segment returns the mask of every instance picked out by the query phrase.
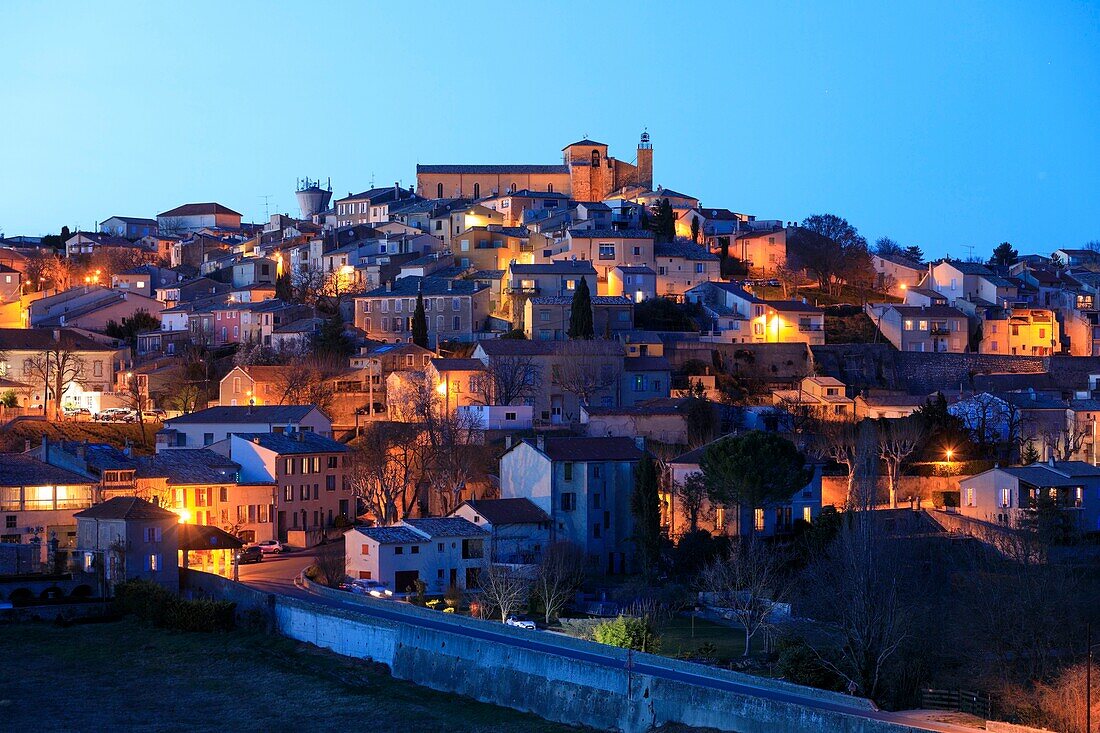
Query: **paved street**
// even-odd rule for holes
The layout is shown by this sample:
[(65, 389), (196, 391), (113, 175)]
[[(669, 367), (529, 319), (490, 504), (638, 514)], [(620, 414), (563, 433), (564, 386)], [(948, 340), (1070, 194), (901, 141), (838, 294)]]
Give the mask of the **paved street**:
[(263, 562), (239, 566), (239, 580), (258, 589), (275, 593), (286, 593), (297, 590), (293, 583), (293, 579), (312, 563), (316, 553), (311, 550), (265, 555)]
[[(517, 638), (514, 634), (497, 630), (491, 622), (475, 629), (453, 623), (442, 614), (438, 620), (405, 613), (396, 608), (387, 608), (394, 602), (365, 600), (339, 601), (313, 594), (294, 585), (293, 578), (312, 562), (315, 553), (304, 551), (277, 556), (267, 556), (262, 563), (240, 567), (240, 580), (257, 589), (305, 600), (322, 605), (350, 610), (370, 616), (416, 625), (435, 630), (461, 634), (491, 642), (502, 643), (617, 669), (624, 669), (627, 663), (618, 658), (562, 646), (543, 639), (542, 632), (535, 632), (528, 638)], [(630, 667), (637, 673), (798, 705), (808, 708), (897, 723), (919, 730), (936, 731), (940, 733), (973, 733), (974, 728), (929, 720), (912, 714), (867, 710), (767, 686), (755, 686), (663, 667), (635, 660)]]

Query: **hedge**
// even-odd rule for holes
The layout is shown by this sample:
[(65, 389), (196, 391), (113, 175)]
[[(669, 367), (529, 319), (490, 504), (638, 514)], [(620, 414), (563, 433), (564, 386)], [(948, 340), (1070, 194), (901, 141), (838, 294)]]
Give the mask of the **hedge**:
[(159, 627), (183, 631), (203, 632), (226, 631), (234, 628), (236, 603), (203, 599), (186, 601), (159, 585), (145, 580), (130, 580), (115, 587), (115, 606), (120, 613), (133, 616)]

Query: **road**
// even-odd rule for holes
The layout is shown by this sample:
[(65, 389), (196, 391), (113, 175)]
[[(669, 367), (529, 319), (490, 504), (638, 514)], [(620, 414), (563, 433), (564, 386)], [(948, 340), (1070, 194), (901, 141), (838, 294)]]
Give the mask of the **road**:
[(259, 590), (292, 597), (325, 606), (350, 610), (365, 615), (419, 626), (433, 630), (463, 634), (472, 638), (515, 646), (614, 669), (629, 669), (636, 673), (818, 710), (910, 726), (915, 729), (948, 733), (974, 733), (976, 728), (929, 720), (912, 712), (895, 713), (870, 710), (767, 686), (757, 686), (663, 667), (636, 660), (632, 664), (622, 659), (542, 641), (540, 635), (548, 632), (533, 632), (529, 638), (518, 638), (512, 634), (495, 631), (489, 622), (483, 629), (454, 624), (443, 618), (436, 620), (385, 608), (385, 602), (369, 605), (354, 600), (340, 601), (317, 595), (295, 585), (294, 578), (313, 562), (312, 552), (294, 552), (278, 556), (267, 555), (262, 563), (240, 566), (239, 581)]

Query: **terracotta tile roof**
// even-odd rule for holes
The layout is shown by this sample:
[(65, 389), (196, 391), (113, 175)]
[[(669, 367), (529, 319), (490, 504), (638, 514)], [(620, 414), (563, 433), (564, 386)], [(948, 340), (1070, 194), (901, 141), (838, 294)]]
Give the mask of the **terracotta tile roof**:
[(177, 520), (179, 515), (136, 497), (116, 497), (73, 514), (79, 518), (129, 520)]

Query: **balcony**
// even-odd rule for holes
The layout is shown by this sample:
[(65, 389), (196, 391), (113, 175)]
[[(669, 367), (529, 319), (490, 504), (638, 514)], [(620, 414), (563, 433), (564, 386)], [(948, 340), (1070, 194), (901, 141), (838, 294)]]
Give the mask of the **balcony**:
[(538, 295), (541, 289), (537, 286), (513, 286), (506, 289), (507, 294), (520, 295)]
[(798, 326), (798, 330), (801, 332), (819, 332), (824, 330), (823, 324), (808, 324), (800, 323)]
[(934, 326), (929, 329), (929, 334), (932, 336), (949, 336), (951, 332), (949, 328), (945, 326)]

